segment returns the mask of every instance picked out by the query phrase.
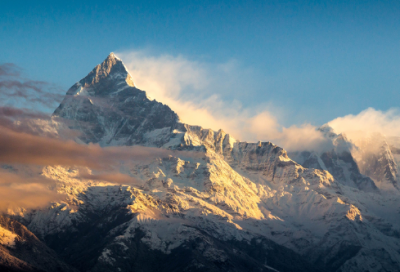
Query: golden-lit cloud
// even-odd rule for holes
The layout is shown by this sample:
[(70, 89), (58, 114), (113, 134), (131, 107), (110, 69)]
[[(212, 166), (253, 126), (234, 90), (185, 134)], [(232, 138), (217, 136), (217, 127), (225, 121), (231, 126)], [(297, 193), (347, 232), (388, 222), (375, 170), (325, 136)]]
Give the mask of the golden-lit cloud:
[(54, 187), (54, 181), (41, 176), (31, 176), (19, 173), (11, 173), (1, 169), (0, 174), (0, 212), (3, 212), (9, 209), (25, 208), (23, 209), (39, 208), (46, 205), (50, 202), (64, 199), (64, 195), (58, 193), (50, 188)]
[(72, 166), (70, 165), (85, 166), (98, 169), (108, 168), (112, 165), (116, 164), (120, 161), (144, 161), (158, 157), (165, 157), (175, 154), (176, 152), (163, 149), (138, 146), (126, 147), (101, 147), (97, 144), (82, 145), (70, 140), (63, 140), (55, 138), (51, 138), (14, 131), (8, 128), (0, 127), (0, 163), (9, 163), (43, 165), (61, 165)]
[(117, 54), (125, 63), (139, 89), (145, 90), (149, 96), (171, 107), (180, 117), (181, 122), (217, 130), (222, 129), (234, 137), (243, 141), (255, 142), (260, 141), (270, 141), (292, 151), (308, 149), (318, 149), (329, 144), (321, 133), (313, 126), (306, 123), (300, 126), (294, 126), (286, 127), (280, 124), (278, 114), (283, 111), (266, 103), (261, 103), (253, 108), (244, 108), (240, 102), (234, 99), (228, 102), (216, 94), (222, 94), (226, 97), (231, 92), (234, 98), (234, 92), (246, 92), (248, 83), (243, 81), (241, 74), (246, 73), (248, 78), (249, 72), (239, 66), (235, 61), (219, 64), (208, 64), (190, 60), (181, 56), (162, 55), (157, 57), (152, 56), (143, 51), (130, 51)]

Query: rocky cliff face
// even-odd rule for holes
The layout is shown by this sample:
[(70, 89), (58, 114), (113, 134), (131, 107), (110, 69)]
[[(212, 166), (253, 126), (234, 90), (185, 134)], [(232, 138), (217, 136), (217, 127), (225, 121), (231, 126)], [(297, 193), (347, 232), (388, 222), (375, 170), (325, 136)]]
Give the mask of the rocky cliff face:
[(104, 181), (81, 179), (79, 173), (81, 169), (70, 167), (45, 167), (40, 174), (57, 182), (55, 190), (68, 195), (68, 201), (56, 203), (44, 209), (23, 213), (16, 217), (69, 264), (81, 271), (208, 271), (397, 271), (400, 266), (400, 218), (395, 216), (400, 210), (400, 198), (395, 195), (389, 198), (379, 192), (372, 180), (361, 174), (351, 155), (342, 148), (347, 141), (336, 134), (336, 149), (323, 155), (301, 154), (305, 159), (299, 163), (292, 160), (285, 150), (269, 142), (250, 143), (238, 141), (222, 130), (217, 131), (180, 123), (178, 117), (169, 107), (147, 97), (146, 93), (134, 87), (132, 78), (118, 58), (111, 54), (107, 59), (68, 91), (66, 97), (54, 113), (56, 117), (80, 132), (79, 140), (85, 143), (98, 143), (102, 145), (139, 145), (177, 150), (197, 151), (196, 156), (176, 155), (142, 163), (127, 161), (119, 165), (119, 169), (141, 183), (133, 185), (117, 185)]

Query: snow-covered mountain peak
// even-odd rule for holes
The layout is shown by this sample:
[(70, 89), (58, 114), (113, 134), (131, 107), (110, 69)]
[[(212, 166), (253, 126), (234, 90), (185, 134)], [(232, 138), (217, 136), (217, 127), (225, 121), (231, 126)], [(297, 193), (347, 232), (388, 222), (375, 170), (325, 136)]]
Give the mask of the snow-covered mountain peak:
[(86, 77), (78, 82), (83, 88), (87, 88), (92, 87), (95, 85), (104, 85), (108, 86), (112, 83), (122, 85), (127, 85), (131, 87), (135, 87), (132, 76), (129, 73), (126, 67), (123, 63), (121, 59), (117, 58), (114, 53), (110, 53), (107, 57), (102, 63), (97, 65)]
[(53, 114), (53, 116), (62, 118), (71, 124), (70, 128), (75, 129), (81, 132), (81, 140), (88, 142), (99, 143), (103, 145), (130, 145), (141, 142), (144, 134), (155, 129), (160, 129), (173, 126), (179, 119), (177, 115), (167, 106), (154, 100), (150, 100), (144, 91), (137, 89), (134, 84), (131, 76), (122, 61), (116, 57), (114, 53), (110, 53), (106, 59), (100, 64), (95, 67), (87, 76), (75, 84), (68, 90), (64, 99)]
[(107, 58), (111, 58), (119, 60), (121, 60), (121, 59), (117, 57), (114, 53), (115, 52), (111, 52), (108, 56)]

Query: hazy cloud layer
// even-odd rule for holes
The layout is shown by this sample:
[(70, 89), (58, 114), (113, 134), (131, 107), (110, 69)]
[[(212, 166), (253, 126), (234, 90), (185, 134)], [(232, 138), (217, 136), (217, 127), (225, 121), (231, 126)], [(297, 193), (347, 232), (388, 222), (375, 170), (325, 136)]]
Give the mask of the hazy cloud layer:
[(14, 131), (3, 126), (0, 130), (0, 163), (12, 163), (42, 165), (74, 165), (85, 166), (97, 169), (104, 169), (116, 164), (121, 161), (131, 160), (143, 162), (149, 159), (153, 159), (157, 157), (166, 157), (175, 153), (173, 151), (156, 148), (138, 146), (126, 147), (107, 147), (103, 148), (96, 144), (82, 145), (71, 140), (66, 141), (55, 138), (50, 138)]
[(4, 212), (8, 209), (14, 209), (22, 207), (26, 209), (33, 208), (39, 208), (48, 204), (49, 202), (64, 199), (64, 195), (58, 194), (53, 190), (49, 189), (54, 185), (54, 181), (47, 179), (44, 177), (32, 177), (27, 175), (12, 173), (1, 170), (0, 173), (0, 212)]

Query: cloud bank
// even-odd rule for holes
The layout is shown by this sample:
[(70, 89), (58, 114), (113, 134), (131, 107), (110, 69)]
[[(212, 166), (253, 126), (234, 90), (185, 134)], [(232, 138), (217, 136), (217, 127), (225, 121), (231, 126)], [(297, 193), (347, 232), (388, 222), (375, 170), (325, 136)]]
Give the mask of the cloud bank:
[(219, 64), (212, 64), (193, 61), (181, 56), (161, 55), (156, 57), (149, 55), (145, 50), (116, 53), (125, 63), (139, 89), (145, 90), (149, 96), (171, 107), (178, 115), (182, 122), (216, 130), (222, 129), (234, 137), (243, 141), (255, 142), (260, 141), (270, 141), (292, 151), (296, 151), (306, 148), (311, 150), (320, 149), (329, 144), (316, 128), (306, 123), (300, 126), (295, 125), (287, 127), (280, 124), (278, 116), (272, 112), (282, 113), (282, 109), (277, 108), (268, 103), (260, 103), (256, 108), (244, 108), (238, 99), (226, 99), (226, 97), (233, 97), (239, 92), (245, 92), (252, 86), (247, 82), (243, 82), (243, 78), (252, 78), (252, 72), (243, 68), (234, 60)]
[[(265, 101), (253, 108), (244, 108), (237, 95), (253, 87), (243, 79), (249, 79), (256, 78), (252, 71), (241, 67), (237, 61), (233, 60), (223, 63), (209, 63), (191, 60), (182, 56), (174, 56), (166, 54), (155, 56), (145, 51), (133, 51), (116, 53), (125, 63), (139, 89), (145, 90), (149, 96), (171, 107), (179, 116), (182, 122), (216, 130), (221, 129), (238, 139), (251, 142), (264, 141), (270, 141), (290, 151), (324, 151), (333, 147), (331, 141), (326, 139), (316, 126), (306, 122), (301, 125), (283, 126), (280, 118), (286, 111), (281, 108), (277, 108)], [(369, 108), (356, 115), (349, 115), (337, 118), (327, 123), (339, 134), (344, 133), (351, 140), (356, 143), (368, 133), (378, 133), (389, 136), (400, 136), (400, 112), (396, 109), (392, 109), (385, 112)]]
[(399, 109), (392, 108), (387, 111), (383, 111), (377, 110), (373, 108), (369, 108), (356, 115), (347, 115), (343, 117), (339, 117), (327, 123), (336, 131), (345, 133), (351, 138), (356, 139), (363, 136), (367, 133), (377, 133), (388, 136), (400, 136), (400, 113)]

